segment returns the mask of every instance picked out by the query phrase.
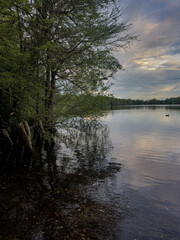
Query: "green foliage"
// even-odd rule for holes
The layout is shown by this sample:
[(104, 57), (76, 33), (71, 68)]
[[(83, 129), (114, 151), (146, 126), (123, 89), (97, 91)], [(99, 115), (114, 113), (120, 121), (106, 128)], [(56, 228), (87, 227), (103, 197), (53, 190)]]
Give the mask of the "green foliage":
[(94, 96), (91, 94), (84, 94), (78, 95), (67, 94), (63, 95), (59, 95), (57, 101), (60, 104), (57, 104), (55, 111), (58, 120), (59, 117), (69, 118), (76, 117), (86, 117), (89, 115), (99, 115), (100, 111), (109, 109), (109, 98), (105, 96), (100, 95)]
[[(122, 47), (132, 41), (135, 37), (127, 33), (129, 25), (124, 22), (118, 23), (121, 16), (121, 9), (116, 6), (116, 2), (112, 0), (82, 0), (78, 1), (70, 0), (34, 0), (30, 1), (26, 0), (2, 0), (0, 6), (0, 17), (1, 21), (0, 28), (1, 33), (0, 40), (0, 96), (1, 116), (0, 127), (8, 126), (10, 128), (20, 121), (35, 119), (33, 120), (42, 119), (45, 124), (52, 126), (59, 116), (84, 115), (97, 109), (107, 108), (108, 102), (106, 98), (100, 100), (98, 96), (93, 98), (88, 94), (93, 91), (105, 91), (110, 86), (109, 79), (118, 70), (122, 68), (117, 59), (115, 59), (112, 53), (112, 49), (116, 47)], [(84, 95), (80, 95), (83, 91)]]
[(117, 108), (122, 105), (150, 105), (157, 104), (155, 105), (160, 104), (180, 104), (180, 97), (171, 98), (163, 100), (152, 99), (148, 100), (142, 100), (136, 99), (138, 100), (126, 99), (120, 99), (112, 97), (106, 97), (109, 99), (110, 105), (113, 108)]

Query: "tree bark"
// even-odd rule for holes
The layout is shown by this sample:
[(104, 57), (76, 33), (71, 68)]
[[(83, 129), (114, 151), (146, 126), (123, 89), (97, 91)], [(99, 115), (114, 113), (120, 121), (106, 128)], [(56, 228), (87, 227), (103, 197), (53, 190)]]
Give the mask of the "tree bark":
[(41, 130), (42, 134), (44, 134), (45, 133), (44, 128), (42, 122), (43, 121), (39, 119), (38, 122), (38, 124)]
[(19, 132), (25, 143), (27, 148), (31, 151), (32, 151), (32, 146), (31, 137), (31, 133), (30, 128), (27, 121), (24, 122), (26, 123), (21, 122), (17, 124), (17, 127)]
[(46, 74), (45, 89), (45, 110), (47, 111), (48, 110), (49, 100), (49, 94), (50, 88), (49, 90), (50, 86), (50, 72), (48, 68), (47, 67)]
[(51, 89), (49, 99), (49, 110), (50, 108), (53, 112), (54, 104), (54, 100), (55, 86), (56, 78), (55, 80), (56, 73), (57, 72), (53, 71), (51, 73)]
[(51, 118), (50, 119), (50, 132), (53, 133), (55, 129), (54, 113), (54, 103), (55, 87), (56, 81), (55, 76), (56, 78), (56, 73), (55, 71), (51, 71), (51, 88), (49, 98), (49, 110)]

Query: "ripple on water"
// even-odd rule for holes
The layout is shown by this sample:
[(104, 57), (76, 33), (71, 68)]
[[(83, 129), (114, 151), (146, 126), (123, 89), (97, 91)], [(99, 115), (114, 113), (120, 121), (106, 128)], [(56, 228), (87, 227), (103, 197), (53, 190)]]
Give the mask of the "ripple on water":
[(110, 129), (110, 133), (114, 149), (114, 155), (117, 161), (123, 163), (123, 167), (116, 180), (119, 191), (124, 193), (129, 201), (130, 208), (133, 208), (131, 217), (128, 217), (127, 223), (121, 223), (119, 227), (120, 231), (119, 238), (126, 239), (161, 239), (176, 240), (180, 239), (180, 231), (179, 227), (180, 223), (180, 147), (180, 108), (169, 108), (170, 118), (165, 117), (167, 109), (163, 107), (153, 109), (144, 108), (125, 110), (118, 110), (113, 112), (108, 119), (107, 124)]

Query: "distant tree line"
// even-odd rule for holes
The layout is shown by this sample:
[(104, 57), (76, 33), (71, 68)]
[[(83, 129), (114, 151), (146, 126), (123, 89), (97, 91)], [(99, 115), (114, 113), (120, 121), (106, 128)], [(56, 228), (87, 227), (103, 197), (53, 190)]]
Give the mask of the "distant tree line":
[(180, 104), (180, 97), (168, 98), (164, 100), (153, 99), (147, 100), (142, 100), (136, 99), (138, 100), (126, 99), (122, 99), (114, 98), (110, 97), (109, 99), (110, 105), (114, 107), (122, 105), (150, 105), (157, 104), (155, 105), (160, 104)]
[(75, 96), (73, 97), (77, 100), (73, 102), (78, 104), (79, 102), (82, 107), (83, 103), (83, 102), (90, 103), (85, 107), (87, 108), (85, 112), (88, 110), (90, 111), (88, 112), (95, 112), (101, 110), (106, 110), (119, 108), (119, 107), (127, 105), (150, 105), (169, 104), (180, 104), (180, 97), (168, 98), (164, 100), (153, 99), (147, 100), (142, 100), (136, 99), (138, 100), (126, 99), (122, 99), (116, 98), (112, 96), (108, 96), (96, 95), (97, 96), (89, 95), (78, 95), (80, 96)]

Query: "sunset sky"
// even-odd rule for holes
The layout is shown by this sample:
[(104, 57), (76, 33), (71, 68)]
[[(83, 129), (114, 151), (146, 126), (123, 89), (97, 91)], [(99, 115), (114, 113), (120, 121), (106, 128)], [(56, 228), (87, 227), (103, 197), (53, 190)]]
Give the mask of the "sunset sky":
[(116, 51), (116, 55), (125, 70), (117, 73), (113, 81), (114, 83), (110, 90), (114, 95), (114, 96), (119, 98), (146, 99), (154, 98), (161, 99), (172, 97), (180, 96), (180, 0), (120, 0), (123, 7), (123, 18), (133, 24), (131, 31), (132, 32), (139, 36), (139, 41), (135, 42), (128, 50), (127, 52), (120, 50)]

